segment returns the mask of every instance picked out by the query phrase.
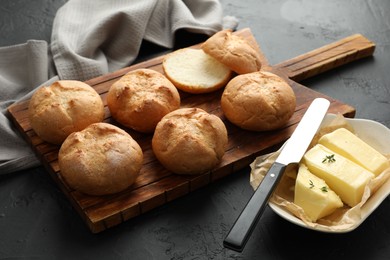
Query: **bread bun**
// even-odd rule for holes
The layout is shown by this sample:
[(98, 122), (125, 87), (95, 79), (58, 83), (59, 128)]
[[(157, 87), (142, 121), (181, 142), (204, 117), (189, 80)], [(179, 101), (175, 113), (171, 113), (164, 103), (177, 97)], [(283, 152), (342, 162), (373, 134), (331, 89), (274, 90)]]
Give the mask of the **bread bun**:
[(240, 36), (233, 34), (231, 30), (227, 29), (227, 30), (220, 31), (215, 34), (205, 41), (201, 46), (204, 52), (208, 54), (227, 66), (232, 70), (238, 74), (242, 74), (254, 72), (261, 70), (261, 58), (257, 44), (246, 39)]
[(162, 74), (156, 71), (149, 69), (137, 69), (126, 74), (112, 85), (109, 90), (107, 97), (107, 104), (113, 118), (124, 126), (131, 128), (137, 131), (146, 133), (153, 132), (157, 124), (164, 115), (180, 107), (180, 97), (178, 92), (174, 85)]
[(127, 188), (133, 184), (140, 171), (142, 166), (143, 156), (142, 150), (136, 141), (127, 133), (123, 130), (113, 125), (105, 123), (95, 123), (81, 131), (72, 133), (63, 143), (59, 151), (58, 159), (61, 175), (65, 181), (71, 188), (90, 195), (103, 195), (117, 193)]
[(284, 126), (293, 114), (295, 110), (296, 102), (296, 98), (294, 92), (287, 82), (275, 74), (268, 72), (256, 72), (252, 73), (239, 75), (231, 80), (225, 88), (221, 98), (221, 107), (227, 119), (234, 124), (246, 130), (261, 131), (273, 130)]
[(212, 92), (225, 86), (232, 76), (232, 72), (229, 68), (205, 53), (201, 50), (197, 49), (186, 48), (184, 49), (180, 49), (165, 56), (162, 65), (167, 78), (179, 89), (183, 91), (195, 94)]
[(33, 95), (30, 101), (28, 110), (30, 123), (33, 129), (39, 137), (48, 142), (55, 144), (61, 144), (69, 134), (76, 131), (80, 131), (92, 123), (101, 122), (104, 118), (104, 105), (98, 93), (90, 86), (83, 82), (70, 80), (62, 80), (55, 82), (50, 86), (39, 88)]
[(157, 125), (152, 141), (152, 148), (155, 155), (163, 166), (174, 173), (179, 174), (200, 174), (209, 171), (219, 163), (224, 155), (228, 139), (226, 127), (220, 118), (214, 115), (210, 114), (199, 108), (181, 108), (166, 115)]

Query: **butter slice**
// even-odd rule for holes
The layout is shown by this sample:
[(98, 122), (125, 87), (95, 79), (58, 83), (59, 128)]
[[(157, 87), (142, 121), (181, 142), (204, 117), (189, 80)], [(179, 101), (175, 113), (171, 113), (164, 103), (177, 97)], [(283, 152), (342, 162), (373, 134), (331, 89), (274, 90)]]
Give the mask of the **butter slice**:
[(361, 139), (351, 132), (344, 128), (340, 128), (332, 132), (321, 137), (318, 142), (333, 151), (358, 164), (363, 167), (372, 172), (377, 176), (387, 168), (390, 167), (390, 163), (388, 159), (382, 154), (366, 143)]
[[(356, 205), (361, 201), (364, 189), (368, 181), (375, 177), (373, 173), (333, 151), (332, 151), (320, 144), (318, 144), (305, 153), (303, 161), (311, 172), (318, 177), (324, 180), (328, 184), (330, 188), (338, 194), (343, 202), (352, 207)], [(333, 156), (334, 161), (331, 162), (327, 160), (325, 161), (326, 156)]]
[(302, 208), (311, 221), (315, 222), (319, 219), (329, 215), (333, 213), (336, 209), (342, 207), (343, 203), (337, 194), (332, 190), (328, 186), (325, 181), (312, 174), (308, 169), (306, 165), (300, 164), (295, 185), (294, 203)]

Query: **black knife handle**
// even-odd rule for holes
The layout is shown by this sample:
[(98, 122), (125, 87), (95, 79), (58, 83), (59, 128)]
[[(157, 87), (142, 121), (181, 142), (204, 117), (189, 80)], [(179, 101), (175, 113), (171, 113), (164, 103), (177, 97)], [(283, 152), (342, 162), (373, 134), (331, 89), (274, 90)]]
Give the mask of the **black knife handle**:
[(239, 216), (231, 229), (228, 234), (223, 243), (225, 247), (239, 252), (243, 250), (245, 245), (251, 234), (256, 224), (264, 211), (268, 201), (270, 197), (281, 177), (287, 165), (275, 162), (271, 167), (258, 187)]

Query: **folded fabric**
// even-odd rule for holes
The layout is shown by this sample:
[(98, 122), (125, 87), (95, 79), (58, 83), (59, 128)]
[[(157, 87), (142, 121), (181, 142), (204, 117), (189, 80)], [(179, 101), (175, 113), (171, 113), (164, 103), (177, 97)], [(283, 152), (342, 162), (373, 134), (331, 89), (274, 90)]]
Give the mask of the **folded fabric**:
[(30, 148), (27, 144), (20, 136), (12, 124), (7, 117), (7, 107), (27, 93), (31, 92), (37, 86), (43, 82), (47, 81), (49, 77), (49, 68), (48, 47), (46, 41), (31, 41), (26, 43), (7, 47), (0, 48), (0, 107), (1, 111), (0, 118), (0, 173), (3, 174), (35, 166), (39, 164), (38, 160), (32, 152)]
[[(58, 79), (73, 79), (83, 81), (130, 65), (137, 57), (143, 40), (168, 48), (173, 48), (175, 40), (175, 34), (180, 28), (196, 33), (210, 35), (222, 29), (222, 8), (218, 0), (166, 0), (162, 1), (154, 0), (113, 1), (99, 0), (70, 0), (58, 10), (54, 20), (50, 48), (45, 41), (29, 41), (24, 44), (0, 48), (0, 146), (0, 173), (4, 174), (28, 168), (40, 164), (29, 146), (19, 135), (7, 117), (6, 108), (17, 100), (30, 97), (32, 92), (42, 85), (48, 85)], [(235, 20), (229, 19), (230, 23), (236, 24)]]
[(222, 9), (218, 1), (206, 0), (197, 1), (191, 0), (184, 1), (178, 0), (169, 0), (161, 1), (155, 0), (121, 1), (107, 1), (103, 0), (93, 1), (78, 0), (80, 1), (70, 1), (59, 10), (54, 20), (51, 44), (53, 56), (59, 77), (63, 79), (73, 79), (86, 80), (126, 66), (134, 61), (139, 51), (143, 39), (167, 48), (173, 47), (175, 32), (179, 29), (186, 29), (196, 32), (210, 35), (222, 28)]

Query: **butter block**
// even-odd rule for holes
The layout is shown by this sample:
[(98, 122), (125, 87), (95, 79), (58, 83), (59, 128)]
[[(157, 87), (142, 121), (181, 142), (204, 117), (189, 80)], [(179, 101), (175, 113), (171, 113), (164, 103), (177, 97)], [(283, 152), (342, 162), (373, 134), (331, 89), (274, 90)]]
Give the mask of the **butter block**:
[(322, 179), (328, 184), (330, 188), (338, 194), (343, 202), (352, 207), (356, 205), (361, 201), (364, 189), (368, 181), (375, 177), (373, 173), (335, 152), (327, 148), (320, 144), (318, 144), (306, 152), (303, 158), (303, 162), (313, 174)]
[(357, 136), (348, 130), (344, 128), (340, 128), (332, 132), (323, 136), (319, 139), (318, 143), (323, 145), (333, 151), (341, 155), (372, 172), (377, 176), (387, 168), (390, 167), (390, 163), (388, 159), (382, 154), (369, 145)]
[(300, 164), (295, 184), (294, 199), (294, 203), (302, 208), (313, 223), (319, 219), (331, 214), (338, 208), (342, 207), (343, 203), (337, 194), (332, 190), (328, 186), (323, 179), (319, 178), (311, 173), (308, 169), (306, 165)]

